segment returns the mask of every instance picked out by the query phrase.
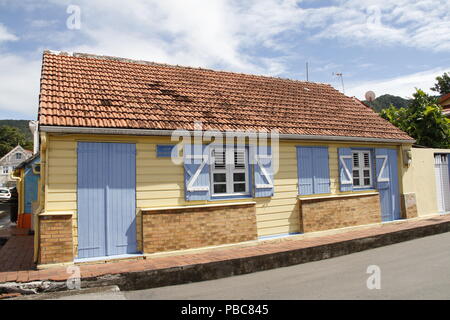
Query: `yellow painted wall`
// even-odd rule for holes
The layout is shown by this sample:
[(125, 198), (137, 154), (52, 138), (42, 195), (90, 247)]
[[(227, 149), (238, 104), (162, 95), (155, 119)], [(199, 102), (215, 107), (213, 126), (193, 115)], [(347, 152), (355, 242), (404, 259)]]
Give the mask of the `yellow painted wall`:
[[(76, 172), (77, 166), (77, 158), (76, 151), (77, 141), (114, 142), (121, 142), (136, 143), (137, 155), (137, 177), (136, 181), (137, 215), (142, 208), (149, 208), (186, 205), (199, 205), (208, 201), (195, 201), (185, 202), (184, 197), (184, 175), (183, 166), (173, 164), (170, 158), (156, 158), (156, 145), (171, 143), (170, 137), (127, 136), (65, 135), (49, 134), (48, 143), (48, 178), (45, 196), (45, 212), (52, 212), (68, 211), (73, 213), (75, 245), (77, 241), (76, 216), (77, 204), (76, 200), (77, 178)], [(298, 203), (296, 146), (302, 145), (329, 146), (329, 159), (331, 186), (331, 194), (340, 194), (338, 172), (338, 156), (337, 151), (339, 147), (382, 147), (397, 148), (396, 146), (379, 144), (326, 143), (320, 142), (290, 141), (280, 141), (280, 156), (279, 171), (275, 174), (274, 185), (274, 196), (270, 198), (256, 198), (256, 209), (258, 236), (264, 236), (300, 232), (300, 223)], [(138, 241), (140, 249), (142, 245), (140, 220), (139, 216), (137, 220)], [(226, 202), (248, 201), (248, 199), (221, 201)]]
[(407, 168), (404, 168), (402, 180), (403, 184), (404, 193), (415, 193), (416, 195), (417, 208), (419, 217), (438, 213), (435, 170), (434, 165), (434, 153), (450, 153), (449, 149), (414, 148), (412, 149), (412, 159), (411, 166)]

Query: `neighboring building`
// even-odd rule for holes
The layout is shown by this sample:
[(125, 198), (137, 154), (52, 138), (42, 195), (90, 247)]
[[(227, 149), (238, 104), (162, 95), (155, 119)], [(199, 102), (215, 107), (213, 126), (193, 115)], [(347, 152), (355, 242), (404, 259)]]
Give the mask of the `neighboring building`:
[(33, 229), (33, 223), (32, 218), (33, 208), (37, 207), (38, 195), (38, 189), (40, 174), (40, 159), (39, 154), (36, 154), (21, 163), (15, 168), (13, 177), (17, 177), (18, 205), (18, 215), (17, 226), (20, 228), (29, 228)]
[(439, 99), (439, 103), (443, 108), (443, 113), (448, 117), (450, 117), (450, 93), (443, 96)]
[(19, 145), (14, 148), (8, 153), (0, 159), (0, 186), (12, 187), (15, 186), (15, 180), (10, 179), (10, 175), (19, 164), (33, 155), (32, 151), (24, 149)]
[(425, 215), (450, 213), (450, 149), (436, 149), (421, 147), (414, 147), (411, 151), (412, 163), (408, 170), (403, 177), (404, 194), (413, 193), (416, 195), (416, 204), (418, 213), (423, 216)]
[[(42, 192), (35, 245), (37, 262), (41, 264), (105, 259), (234, 243), (413, 217), (417, 216), (415, 194), (404, 185), (404, 177), (409, 175), (411, 147), (414, 140), (355, 99), (345, 96), (329, 85), (268, 77), (175, 66), (80, 54), (57, 54), (45, 51), (42, 65), (39, 117)], [(227, 131), (252, 132), (277, 130), (280, 138), (257, 144), (253, 138), (240, 141), (235, 147), (228, 141), (223, 145), (200, 140), (171, 140), (173, 134), (191, 134), (200, 127), (194, 122), (202, 122), (202, 134), (217, 137)], [(170, 155), (183, 151), (179, 164)]]

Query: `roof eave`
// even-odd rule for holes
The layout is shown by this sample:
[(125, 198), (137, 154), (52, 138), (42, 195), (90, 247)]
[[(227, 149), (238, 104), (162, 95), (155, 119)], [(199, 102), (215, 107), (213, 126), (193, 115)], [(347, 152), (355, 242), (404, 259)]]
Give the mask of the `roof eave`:
[[(119, 135), (130, 135), (153, 136), (170, 136), (177, 130), (165, 130), (143, 129), (110, 128), (86, 127), (49, 126), (41, 125), (39, 129), (43, 132), (54, 133), (81, 134), (96, 134)], [(300, 140), (307, 140), (340, 141), (370, 142), (377, 143), (408, 144), (412, 144), (417, 141), (413, 139), (392, 139), (380, 138), (362, 137), (340, 136), (314, 135), (286, 134), (279, 134), (279, 139)], [(248, 132), (243, 131), (241, 135), (248, 135)], [(237, 137), (240, 132), (234, 132)]]

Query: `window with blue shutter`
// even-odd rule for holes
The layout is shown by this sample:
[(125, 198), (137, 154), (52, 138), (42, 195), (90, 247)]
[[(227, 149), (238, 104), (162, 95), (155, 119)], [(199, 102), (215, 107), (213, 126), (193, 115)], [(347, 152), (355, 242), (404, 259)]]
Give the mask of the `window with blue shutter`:
[(243, 196), (249, 194), (249, 179), (250, 173), (248, 167), (248, 155), (247, 148), (243, 145), (240, 146), (230, 145), (211, 146), (211, 195), (214, 197)]
[(299, 194), (302, 195), (323, 194), (330, 193), (330, 185), (329, 166), (328, 151), (328, 147), (305, 147), (301, 146), (297, 148), (298, 179)]

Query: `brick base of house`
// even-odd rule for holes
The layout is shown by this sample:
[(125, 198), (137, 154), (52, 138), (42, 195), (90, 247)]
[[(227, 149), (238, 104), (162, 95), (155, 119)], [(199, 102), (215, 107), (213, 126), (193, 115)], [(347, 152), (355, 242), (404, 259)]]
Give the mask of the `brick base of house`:
[(55, 263), (72, 262), (74, 257), (73, 252), (72, 223), (72, 215), (65, 215), (63, 216), (41, 216), (39, 219), (39, 246), (40, 244), (38, 262), (40, 264), (48, 264)]
[(416, 194), (414, 193), (409, 193), (407, 194), (402, 194), (401, 197), (401, 206), (402, 218), (408, 219), (417, 217), (418, 216), (416, 199)]
[(303, 226), (303, 232), (307, 232), (320, 231), (345, 227), (375, 223), (381, 222), (379, 194), (374, 195), (355, 196), (338, 198), (328, 198), (300, 200), (300, 213)]
[(185, 208), (167, 210), (145, 211), (142, 212), (143, 242), (144, 253), (151, 253), (178, 250), (233, 243), (248, 241), (257, 239), (256, 218), (256, 211), (254, 203), (243, 205)]

